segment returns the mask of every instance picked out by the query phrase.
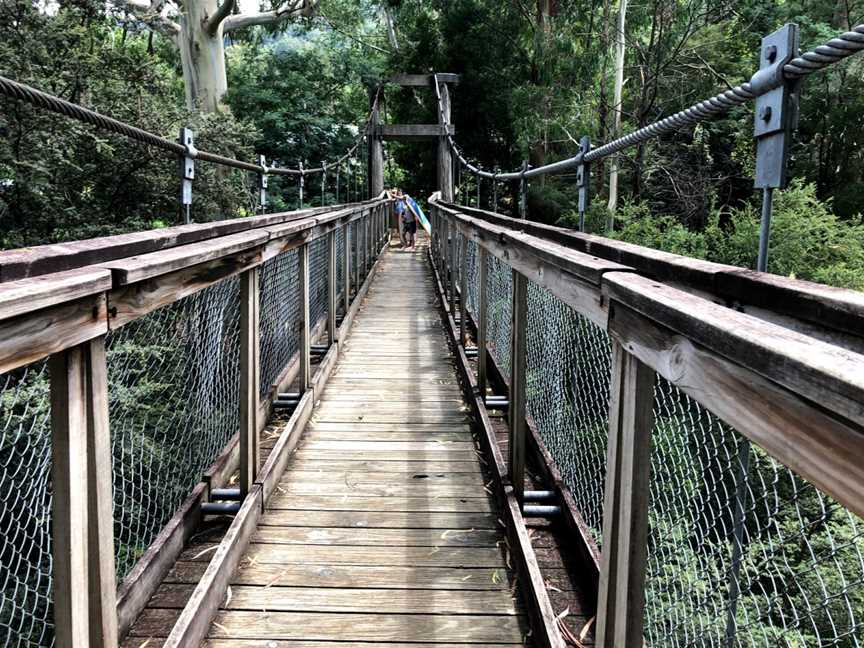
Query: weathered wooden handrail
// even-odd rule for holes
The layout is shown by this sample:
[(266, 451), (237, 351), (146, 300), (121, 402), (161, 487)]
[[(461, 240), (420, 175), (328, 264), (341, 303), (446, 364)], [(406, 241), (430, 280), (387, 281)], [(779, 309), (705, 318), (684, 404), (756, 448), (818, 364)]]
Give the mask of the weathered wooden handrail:
[[(291, 249), (300, 247), (303, 294), (300, 361), (303, 386), (309, 386), (309, 345), (315, 322), (310, 322), (308, 297), (308, 243), (323, 237), (328, 237), (328, 311), (326, 324), (330, 343), (337, 341), (335, 306), (342, 290), (347, 315), (350, 307), (352, 283), (346, 259), (344, 286), (336, 286), (336, 231), (359, 222), (353, 285), (358, 290), (385, 236), (390, 199), (383, 197), (361, 203), (197, 225), (0, 253), (0, 354), (0, 374), (49, 357), (51, 393), (54, 504), (52, 529), (56, 642), (58, 646), (116, 646), (118, 642), (118, 613), (116, 609), (108, 393), (105, 335), (127, 323), (232, 276), (240, 275), (241, 315), (240, 371), (241, 385), (239, 443), (232, 452), (239, 454), (241, 492), (262, 494), (267, 485), (258, 485), (258, 436), (274, 393), (259, 396), (259, 298), (258, 269), (265, 261)], [(123, 603), (121, 632), (126, 629), (161, 579), (159, 574), (149, 574), (150, 591), (140, 591)], [(174, 560), (167, 552), (158, 561), (163, 574)], [(346, 257), (352, 249), (346, 235)]]
[[(510, 403), (524, 402), (525, 378), (520, 286), (529, 279), (608, 332), (613, 342), (607, 471), (598, 611), (598, 641), (604, 646), (637, 645), (641, 642), (649, 456), (654, 377), (657, 373), (792, 470), (858, 515), (864, 515), (864, 362), (857, 339), (864, 321), (864, 297), (859, 293), (772, 277), (671, 255), (437, 201), (433, 199), (433, 259), (445, 276), (452, 275), (457, 258), (452, 252), (457, 234), (476, 243), (482, 256), (491, 253), (514, 271)], [(787, 300), (780, 314), (763, 307), (751, 313), (728, 306), (731, 288), (744, 286), (765, 286), (769, 306), (782, 294)], [(509, 473), (517, 480), (524, 470), (524, 425), (511, 423)], [(448, 282), (451, 313), (455, 313), (456, 287), (452, 279)], [(486, 375), (485, 349), (478, 351), (478, 374)], [(478, 311), (485, 312), (486, 290), (478, 291)], [(794, 305), (800, 304), (808, 327), (801, 327)], [(823, 327), (814, 331), (818, 314), (824, 315)], [(660, 278), (677, 278), (676, 287), (661, 282)], [(743, 293), (730, 300), (737, 304)]]

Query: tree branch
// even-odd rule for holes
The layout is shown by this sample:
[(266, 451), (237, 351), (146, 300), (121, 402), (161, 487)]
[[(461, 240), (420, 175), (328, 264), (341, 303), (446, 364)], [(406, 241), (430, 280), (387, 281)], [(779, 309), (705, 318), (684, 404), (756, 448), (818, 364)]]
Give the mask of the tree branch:
[(334, 31), (364, 46), (383, 53), (388, 54), (392, 53), (387, 50), (371, 43), (369, 43), (354, 35), (342, 29), (338, 26), (322, 12), (319, 12), (319, 17)]
[(222, 4), (217, 9), (215, 13), (206, 22), (205, 28), (211, 36), (215, 36), (221, 23), (231, 14), (235, 6), (236, 0), (223, 0)]
[(299, 16), (311, 16), (318, 4), (318, 0), (293, 0), (290, 4), (285, 7), (272, 11), (250, 14), (244, 14), (232, 15), (226, 18), (223, 23), (223, 29), (225, 33), (257, 25), (273, 25), (292, 17)]
[(181, 29), (180, 25), (161, 14), (164, 4), (164, 0), (154, 0), (149, 3), (143, 0), (113, 0), (113, 3), (119, 8), (127, 11), (133, 15), (138, 20), (146, 24), (156, 31), (171, 38), (175, 38), (180, 33)]

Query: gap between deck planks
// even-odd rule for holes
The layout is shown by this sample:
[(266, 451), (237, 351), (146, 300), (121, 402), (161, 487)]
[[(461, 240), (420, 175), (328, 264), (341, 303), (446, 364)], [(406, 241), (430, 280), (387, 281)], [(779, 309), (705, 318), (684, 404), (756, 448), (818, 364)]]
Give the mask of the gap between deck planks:
[[(421, 250), (413, 254), (389, 250), (383, 259), (349, 336), (340, 346), (345, 350), (316, 406), (302, 439), (263, 514), (246, 553), (232, 579), (230, 595), (220, 609), (205, 645), (221, 648), (276, 645), (297, 648), (358, 645), (368, 648), (398, 648), (419, 643), (429, 648), (467, 646), (497, 648), (525, 644), (530, 634), (510, 569), (499, 514), (495, 511), (447, 342), (438, 317), (431, 275)], [(210, 561), (204, 542), (186, 550), (158, 594), (159, 603), (139, 623), (126, 645), (158, 646), (191, 592), (190, 579)]]

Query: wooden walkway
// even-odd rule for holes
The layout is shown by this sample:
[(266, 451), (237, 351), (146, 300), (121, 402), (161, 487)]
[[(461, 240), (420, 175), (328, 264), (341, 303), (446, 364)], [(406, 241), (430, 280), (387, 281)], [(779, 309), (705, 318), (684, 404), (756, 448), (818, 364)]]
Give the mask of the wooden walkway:
[(229, 595), (210, 629), (208, 646), (285, 646), (311, 648), (362, 643), (365, 648), (421, 643), (433, 647), (524, 645), (527, 627), (507, 563), (504, 537), (490, 499), (441, 322), (425, 250), (412, 253), (387, 251), (341, 356), (298, 447), (233, 579)]

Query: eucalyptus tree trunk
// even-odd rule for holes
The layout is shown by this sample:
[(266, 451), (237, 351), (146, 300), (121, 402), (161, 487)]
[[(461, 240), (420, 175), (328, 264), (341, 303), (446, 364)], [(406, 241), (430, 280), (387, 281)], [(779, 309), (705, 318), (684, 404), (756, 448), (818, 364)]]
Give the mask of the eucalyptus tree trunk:
[[(617, 22), (616, 37), (616, 44), (615, 73), (613, 95), (613, 122), (612, 135), (613, 139), (618, 136), (621, 124), (624, 64), (625, 58), (625, 33), (627, 0), (620, 0)], [(608, 229), (612, 230), (614, 226), (614, 213), (617, 208), (618, 196), (618, 164), (614, 157), (611, 159), (609, 182), (609, 199), (608, 204), (609, 214)]]

